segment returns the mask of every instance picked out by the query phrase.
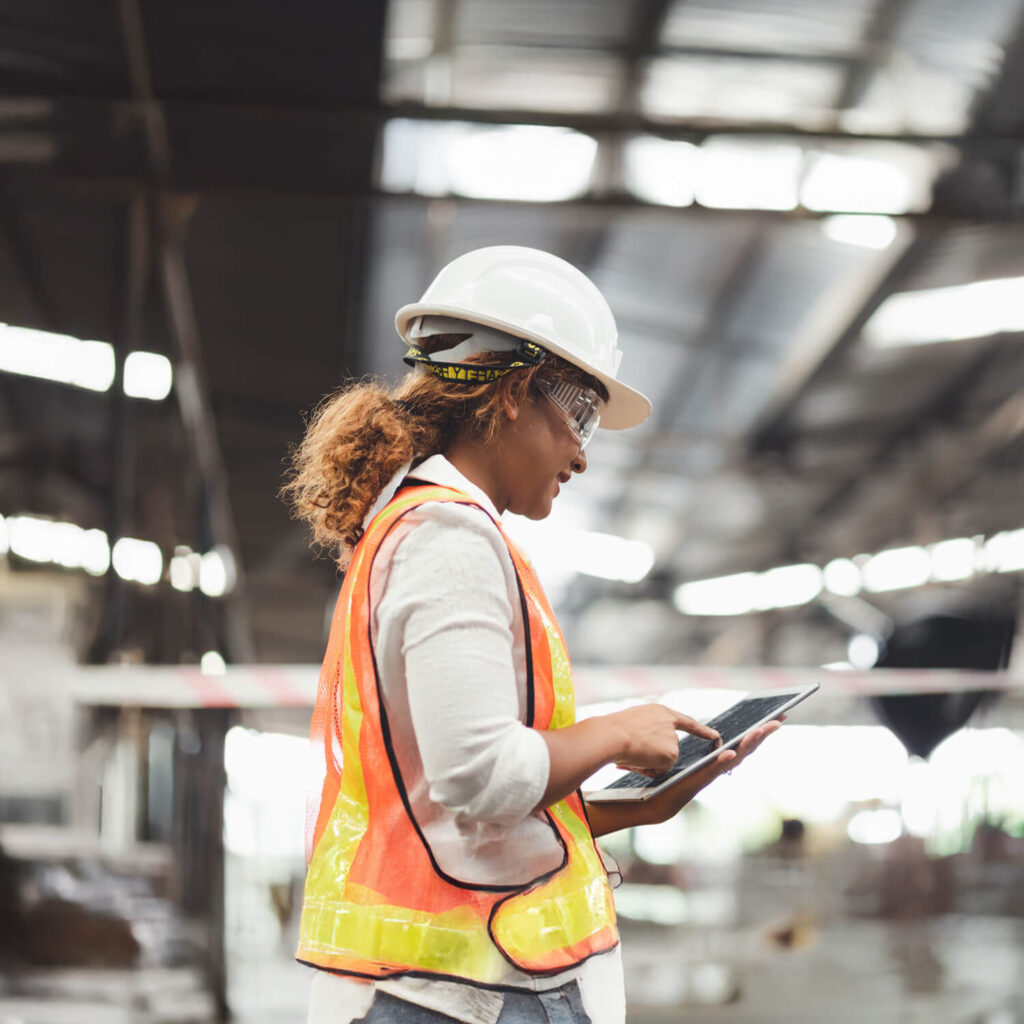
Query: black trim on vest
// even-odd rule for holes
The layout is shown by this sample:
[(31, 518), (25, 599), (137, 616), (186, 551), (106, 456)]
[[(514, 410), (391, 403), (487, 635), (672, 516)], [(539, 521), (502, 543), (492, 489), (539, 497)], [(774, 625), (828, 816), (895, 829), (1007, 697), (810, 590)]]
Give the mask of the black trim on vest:
[[(386, 974), (375, 974), (353, 970), (325, 967), (296, 956), (294, 961), (305, 966), (337, 975), (377, 981), (406, 977), (410, 977), (457, 982), (470, 987), (505, 993), (520, 993), (534, 991), (524, 986), (506, 985), (476, 981), (459, 975), (410, 969), (398, 969)], [(622, 943), (617, 942), (605, 949), (591, 953), (569, 966), (547, 971), (533, 971), (525, 972), (520, 968), (516, 968), (527, 977), (547, 977), (568, 972), (596, 957), (609, 953)]]

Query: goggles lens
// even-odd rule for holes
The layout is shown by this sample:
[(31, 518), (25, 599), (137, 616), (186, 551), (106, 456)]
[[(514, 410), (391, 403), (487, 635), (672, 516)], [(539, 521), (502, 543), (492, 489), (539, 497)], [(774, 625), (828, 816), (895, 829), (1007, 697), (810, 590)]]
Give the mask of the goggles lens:
[(598, 427), (600, 416), (601, 399), (593, 389), (568, 383), (559, 383), (553, 384), (542, 380), (537, 382), (540, 390), (551, 403), (559, 410), (578, 442), (581, 450), (585, 447)]

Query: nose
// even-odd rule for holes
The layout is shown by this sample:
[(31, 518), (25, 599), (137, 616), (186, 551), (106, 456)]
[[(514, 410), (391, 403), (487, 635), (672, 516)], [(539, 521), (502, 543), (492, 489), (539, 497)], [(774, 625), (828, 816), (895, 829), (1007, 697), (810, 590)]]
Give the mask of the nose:
[(578, 474), (581, 474), (586, 471), (587, 465), (587, 458), (584, 450), (581, 448), (571, 464), (572, 471)]

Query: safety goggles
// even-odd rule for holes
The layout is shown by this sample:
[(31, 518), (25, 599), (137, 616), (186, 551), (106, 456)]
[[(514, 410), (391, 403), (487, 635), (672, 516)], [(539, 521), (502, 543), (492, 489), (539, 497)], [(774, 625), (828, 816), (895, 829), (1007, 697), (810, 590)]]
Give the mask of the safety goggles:
[(553, 404), (563, 417), (579, 444), (581, 450), (586, 446), (598, 426), (600, 418), (601, 398), (593, 389), (569, 383), (551, 383), (538, 379), (537, 385), (544, 396)]

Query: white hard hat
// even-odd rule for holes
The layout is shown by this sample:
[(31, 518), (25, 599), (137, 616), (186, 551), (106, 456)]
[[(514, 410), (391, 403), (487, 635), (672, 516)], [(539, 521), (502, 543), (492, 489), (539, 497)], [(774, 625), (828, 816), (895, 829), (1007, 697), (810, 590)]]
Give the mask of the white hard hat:
[(445, 265), (418, 302), (401, 307), (396, 314), (396, 328), (404, 341), (415, 344), (419, 318), (440, 316), (475, 323), (533, 342), (593, 375), (607, 387), (610, 399), (602, 407), (600, 427), (614, 429), (628, 428), (644, 421), (651, 412), (650, 402), (643, 394), (616, 380), (622, 352), (617, 348), (617, 330), (612, 312), (601, 293), (589, 278), (571, 264), (547, 252), (520, 246), (495, 246), (470, 251)]

